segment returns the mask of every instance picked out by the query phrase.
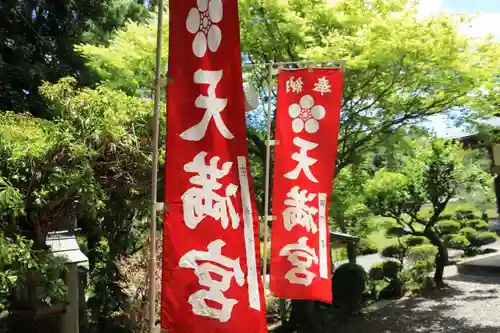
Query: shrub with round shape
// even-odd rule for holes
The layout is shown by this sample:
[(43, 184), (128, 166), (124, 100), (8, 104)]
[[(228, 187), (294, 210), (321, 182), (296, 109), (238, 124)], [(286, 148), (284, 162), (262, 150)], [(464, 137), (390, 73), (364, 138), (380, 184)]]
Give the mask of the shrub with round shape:
[(377, 263), (373, 264), (369, 272), (369, 276), (370, 280), (377, 281), (383, 280), (385, 276), (384, 275), (384, 271), (383, 266), (384, 268), (384, 263), (382, 262)]
[(358, 313), (361, 309), (363, 296), (365, 289), (366, 277), (366, 273), (362, 267), (355, 264), (347, 263), (342, 265), (334, 272), (332, 281), (333, 299), (334, 305), (338, 307), (343, 312), (346, 314), (353, 314)]
[(391, 280), (399, 279), (398, 278), (398, 276), (402, 269), (402, 265), (399, 262), (391, 260), (388, 260), (384, 262), (382, 267), (384, 276), (385, 277)]
[(460, 250), (464, 250), (465, 251), (470, 245), (470, 241), (465, 236), (461, 235), (453, 235), (449, 241), (447, 242), (447, 246), (452, 249)]
[(433, 261), (438, 251), (437, 249), (434, 245), (430, 244), (422, 244), (424, 245), (414, 246), (416, 247), (411, 247), (408, 252), (408, 259), (412, 262), (414, 263), (420, 261)]
[(475, 229), (470, 227), (468, 227), (461, 229), (459, 232), (459, 234), (464, 236), (468, 238), (469, 240), (473, 238), (477, 233), (477, 229), (476, 231)]
[(474, 220), (470, 220), (464, 221), (464, 227), (469, 227), (479, 231), (488, 231), (489, 227), (488, 223), (482, 220), (476, 219)]
[(407, 235), (409, 236), (404, 236), (402, 239), (403, 244), (407, 247), (411, 247), (425, 244), (429, 244), (430, 241), (425, 237), (421, 236)]
[(492, 232), (478, 232), (470, 239), (471, 245), (478, 247), (487, 245), (495, 242), (498, 238), (496, 234)]
[(398, 244), (393, 244), (395, 245), (390, 245), (384, 248), (381, 253), (383, 257), (396, 259), (401, 261), (404, 257), (405, 253), (405, 249)]
[(438, 222), (435, 226), (436, 230), (442, 235), (451, 234), (456, 234), (461, 229), (461, 225), (460, 222), (451, 220), (443, 220)]

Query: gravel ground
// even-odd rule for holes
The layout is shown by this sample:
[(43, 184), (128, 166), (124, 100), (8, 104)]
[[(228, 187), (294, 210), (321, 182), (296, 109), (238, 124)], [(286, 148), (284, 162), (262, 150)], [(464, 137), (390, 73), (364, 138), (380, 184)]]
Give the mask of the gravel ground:
[(449, 288), (421, 297), (410, 298), (401, 300), (377, 311), (367, 314), (362, 317), (352, 318), (348, 322), (336, 329), (334, 333), (500, 333), (500, 277), (481, 277), (461, 275), (446, 278)]

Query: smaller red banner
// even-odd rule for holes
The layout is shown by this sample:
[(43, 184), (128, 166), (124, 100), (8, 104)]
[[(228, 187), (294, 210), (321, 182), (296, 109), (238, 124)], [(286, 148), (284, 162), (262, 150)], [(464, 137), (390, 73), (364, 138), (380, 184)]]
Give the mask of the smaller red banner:
[(331, 270), (328, 218), (328, 206), (333, 181), (337, 148), (343, 79), (343, 74), (340, 69), (323, 69), (306, 69), (282, 71), (278, 75), (278, 96), (275, 139), (279, 142), (275, 149), (275, 159), (273, 187), (273, 214), (276, 218), (272, 227), (271, 266), (271, 290), (277, 297), (291, 299), (317, 300), (329, 303), (332, 301)]

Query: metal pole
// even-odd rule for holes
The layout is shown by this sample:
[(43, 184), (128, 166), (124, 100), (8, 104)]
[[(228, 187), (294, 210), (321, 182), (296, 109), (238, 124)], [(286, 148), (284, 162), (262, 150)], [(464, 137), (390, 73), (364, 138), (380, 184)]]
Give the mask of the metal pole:
[(265, 170), (265, 182), (264, 205), (264, 236), (263, 257), (263, 281), (265, 287), (267, 275), (267, 256), (268, 228), (267, 224), (269, 219), (269, 194), (270, 172), (270, 164), (271, 142), (271, 123), (272, 101), (271, 94), (272, 96), (272, 80), (273, 62), (271, 61), (268, 65), (268, 103), (267, 126), (266, 153)]
[(153, 137), (152, 160), (152, 184), (151, 205), (150, 256), (149, 279), (149, 332), (151, 333), (155, 330), (156, 314), (156, 233), (156, 212), (157, 190), (158, 168), (158, 152), (159, 130), (159, 114), (161, 87), (161, 57), (163, 33), (163, 16), (164, 4), (163, 0), (159, 0), (158, 7), (157, 39), (156, 54), (155, 92), (154, 99), (154, 116)]

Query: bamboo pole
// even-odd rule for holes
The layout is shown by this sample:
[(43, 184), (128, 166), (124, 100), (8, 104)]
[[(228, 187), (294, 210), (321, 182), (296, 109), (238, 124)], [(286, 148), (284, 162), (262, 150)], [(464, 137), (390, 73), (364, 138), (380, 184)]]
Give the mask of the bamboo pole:
[(158, 162), (159, 121), (160, 98), (162, 81), (161, 76), (162, 69), (161, 66), (161, 57), (163, 33), (163, 20), (164, 4), (163, 0), (159, 0), (158, 7), (157, 39), (156, 54), (155, 90), (154, 101), (154, 113), (153, 136), (152, 161), (151, 212), (150, 242), (149, 291), (149, 332), (153, 333), (156, 321), (156, 242), (157, 232), (156, 227), (157, 209), (156, 205), (157, 199)]
[(273, 62), (268, 63), (268, 101), (267, 128), (266, 150), (265, 169), (265, 182), (264, 205), (264, 235), (263, 258), (263, 276), (264, 288), (266, 284), (267, 272), (267, 255), (268, 247), (267, 249), (268, 235), (268, 223), (270, 215), (269, 214), (269, 201), (270, 165), (271, 143), (271, 123), (272, 101), (271, 95), (272, 93), (272, 83)]

